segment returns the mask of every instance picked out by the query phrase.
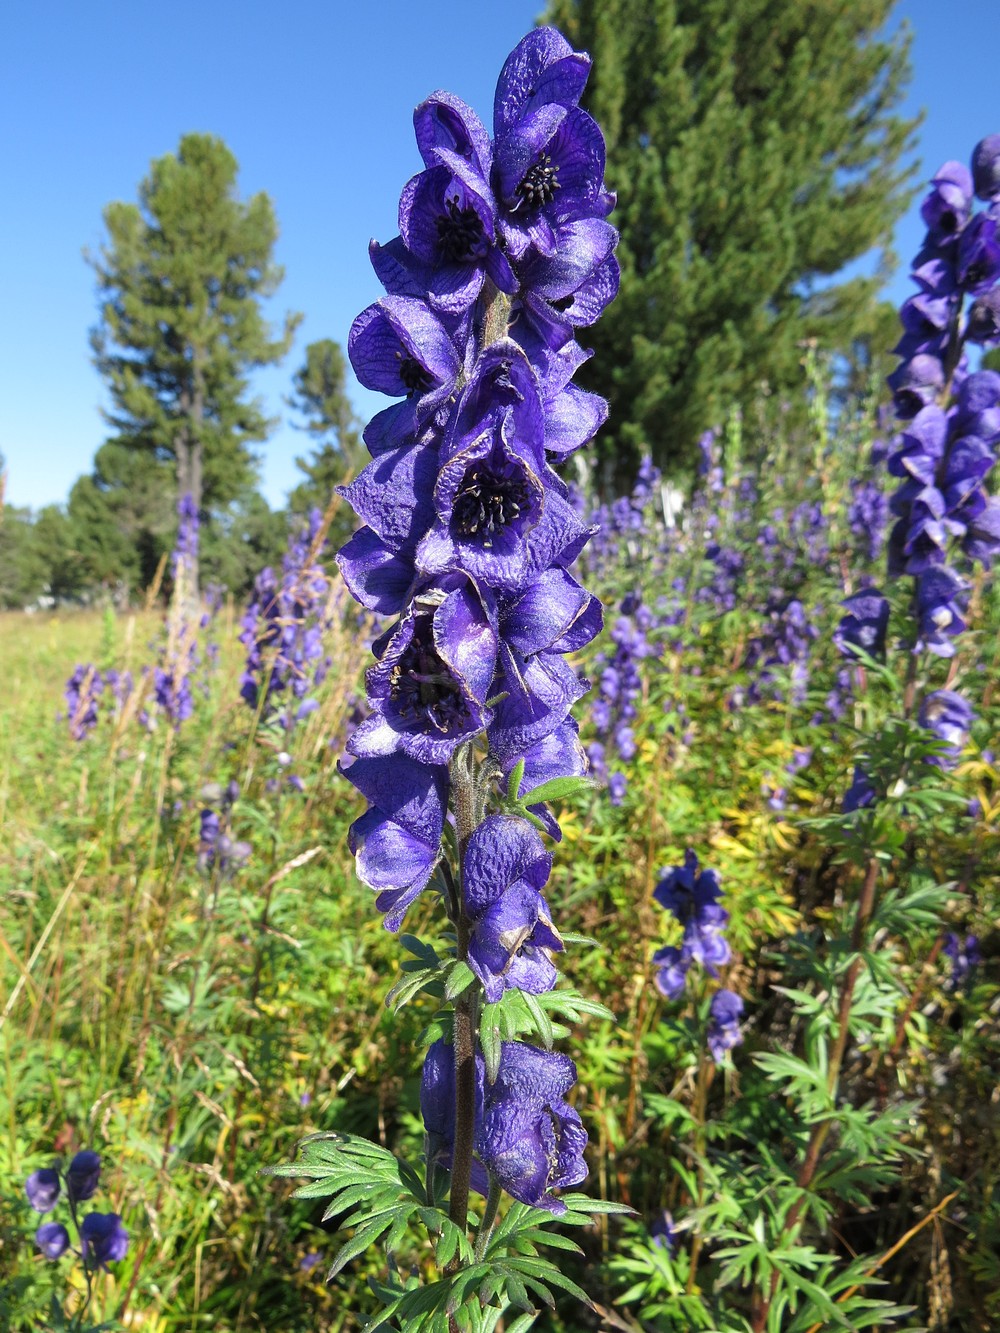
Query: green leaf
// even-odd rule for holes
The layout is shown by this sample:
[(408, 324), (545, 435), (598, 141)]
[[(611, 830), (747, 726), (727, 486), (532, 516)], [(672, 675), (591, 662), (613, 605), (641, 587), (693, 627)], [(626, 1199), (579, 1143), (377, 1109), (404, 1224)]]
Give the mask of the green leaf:
[(549, 780), (519, 798), (520, 804), (526, 807), (564, 799), (583, 791), (592, 790), (595, 784), (591, 778), (582, 777), (562, 777)]

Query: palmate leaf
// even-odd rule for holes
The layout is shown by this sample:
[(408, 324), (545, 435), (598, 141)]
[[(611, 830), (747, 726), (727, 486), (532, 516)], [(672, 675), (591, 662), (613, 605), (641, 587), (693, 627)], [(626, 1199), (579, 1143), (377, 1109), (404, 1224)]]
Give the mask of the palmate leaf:
[(266, 1168), (265, 1174), (278, 1177), (307, 1178), (310, 1182), (296, 1189), (295, 1198), (330, 1198), (323, 1220), (347, 1213), (342, 1225), (355, 1227), (354, 1236), (339, 1249), (329, 1274), (331, 1278), (383, 1236), (386, 1249), (390, 1252), (400, 1244), (412, 1224), (422, 1223), (430, 1235), (444, 1235), (453, 1255), (457, 1251), (464, 1262), (472, 1257), (468, 1241), (449, 1221), (445, 1213), (426, 1204), (422, 1182), (416, 1172), (380, 1146), (353, 1135), (325, 1133), (309, 1136), (299, 1144), (299, 1158), (293, 1163)]

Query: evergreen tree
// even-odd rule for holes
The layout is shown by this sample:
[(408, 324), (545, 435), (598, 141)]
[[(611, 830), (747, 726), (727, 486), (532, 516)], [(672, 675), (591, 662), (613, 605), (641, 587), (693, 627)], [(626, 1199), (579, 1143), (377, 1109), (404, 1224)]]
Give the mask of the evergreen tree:
[(351, 405), (346, 386), (346, 361), (340, 345), (331, 339), (323, 339), (307, 345), (305, 361), (293, 378), (295, 393), (287, 402), (304, 420), (297, 428), (307, 431), (317, 443), (310, 458), (295, 458), (296, 465), (307, 477), (289, 495), (289, 509), (296, 514), (303, 514), (315, 507), (325, 510), (335, 487), (346, 480), (361, 463), (363, 454), (359, 424)]
[[(199, 509), (211, 510), (242, 496), (257, 474), (250, 444), (266, 439), (274, 423), (265, 416), (258, 400), (248, 399), (247, 371), (279, 361), (290, 345), (299, 316), (287, 315), (282, 335), (274, 337), (261, 312), (260, 301), (274, 293), (284, 273), (271, 259), (278, 229), (270, 197), (260, 192), (244, 203), (236, 196), (237, 161), (222, 141), (208, 134), (185, 134), (176, 153), (157, 158), (139, 188), (139, 204), (112, 202), (103, 213), (109, 239), (93, 262), (101, 299), (100, 322), (90, 335), (97, 367), (107, 380), (113, 405), (106, 417), (116, 433), (109, 443), (156, 466), (133, 465), (147, 478), (155, 475), (172, 500), (189, 492)], [(94, 490), (122, 485), (122, 481), (95, 478)], [(117, 458), (110, 472), (120, 474), (125, 470)], [(151, 531), (158, 530), (159, 518), (150, 516)]]
[[(700, 431), (721, 421), (732, 404), (746, 405), (765, 382), (775, 402), (802, 385), (801, 345), (813, 338), (821, 349), (844, 350), (886, 326), (876, 295), (891, 261), (886, 239), (908, 200), (910, 171), (899, 166), (918, 123), (895, 114), (909, 75), (907, 31), (879, 36), (895, 0), (598, 0), (551, 0), (549, 19), (594, 59), (587, 104), (608, 135), (608, 185), (618, 190), (622, 293), (588, 339), (597, 353), (581, 374), (612, 401), (610, 423), (601, 436), (606, 469), (627, 472), (643, 448), (671, 471), (690, 462)], [(877, 276), (830, 282), (850, 261), (881, 247)]]

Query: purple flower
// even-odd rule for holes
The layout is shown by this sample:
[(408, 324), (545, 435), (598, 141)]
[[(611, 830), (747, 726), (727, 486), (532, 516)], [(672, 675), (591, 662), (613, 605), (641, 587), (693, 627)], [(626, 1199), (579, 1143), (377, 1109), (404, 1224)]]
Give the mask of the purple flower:
[(89, 1200), (97, 1190), (100, 1178), (101, 1160), (100, 1155), (91, 1150), (81, 1150), (72, 1159), (66, 1174), (67, 1191), (69, 1199), (75, 1203)]
[(716, 1063), (722, 1063), (727, 1052), (743, 1041), (739, 1026), (744, 1010), (743, 1000), (731, 990), (723, 989), (716, 992), (711, 1001), (706, 1039), (710, 1054)]
[(667, 946), (654, 953), (652, 961), (658, 968), (654, 980), (657, 988), (668, 1000), (677, 1000), (685, 990), (687, 974), (692, 960), (689, 952), (675, 946)]
[(843, 800), (842, 809), (845, 814), (852, 813), (860, 809), (867, 808), (875, 804), (877, 796), (873, 783), (867, 773), (859, 766), (855, 766), (853, 773), (851, 785)]
[[(439, 1039), (430, 1046), (425, 1056), (420, 1089), (420, 1106), (428, 1141), (428, 1163), (438, 1163), (447, 1168), (451, 1167), (454, 1144), (456, 1105), (455, 1070), (455, 1048)], [(482, 1127), (485, 1083), (485, 1065), (482, 1054), (477, 1050), (475, 1059), (474, 1130), (477, 1139)], [(482, 1165), (474, 1161), (472, 1167), (471, 1186), (485, 1196), (489, 1190), (489, 1180)]]
[(684, 864), (664, 871), (653, 893), (653, 899), (685, 925), (704, 916), (707, 908), (715, 906), (722, 893), (717, 872), (710, 869), (699, 871), (699, 861), (696, 853), (689, 848), (685, 854)]
[(96, 725), (98, 720), (98, 706), (97, 697), (105, 687), (100, 673), (93, 664), (86, 665), (78, 664), (66, 684), (64, 695), (67, 707), (66, 716), (71, 736), (75, 741), (82, 741)]
[(70, 1237), (66, 1227), (62, 1223), (50, 1222), (40, 1225), (35, 1234), (36, 1244), (44, 1256), (50, 1260), (56, 1260), (62, 1256), (70, 1246)]
[(59, 1197), (61, 1186), (61, 1178), (58, 1170), (54, 1168), (40, 1168), (32, 1173), (26, 1180), (25, 1189), (29, 1204), (35, 1211), (43, 1214), (53, 1209)]
[(364, 387), (396, 397), (405, 396), (411, 400), (413, 420), (421, 420), (447, 399), (453, 388), (460, 366), (458, 352), (444, 327), (426, 305), (415, 299), (402, 296), (387, 296), (365, 310), (354, 321), (348, 338), (348, 354), (359, 381)]
[(588, 1175), (583, 1153), (588, 1139), (578, 1114), (564, 1099), (576, 1080), (576, 1067), (567, 1056), (516, 1042), (502, 1043), (497, 1080), (486, 1088), (482, 1122), (475, 1147), (481, 1161), (507, 1192), (519, 1201), (560, 1215), (567, 1207), (551, 1191), (580, 1183)]
[(920, 636), (915, 650), (925, 649), (941, 657), (952, 657), (956, 651), (952, 640), (966, 629), (964, 617), (967, 600), (967, 587), (963, 580), (947, 568), (929, 570), (917, 579), (916, 602), (918, 623)]
[(122, 1224), (122, 1218), (114, 1213), (90, 1213), (83, 1220), (80, 1227), (80, 1236), (83, 1256), (88, 1267), (106, 1267), (108, 1263), (119, 1261), (125, 1257), (128, 1249), (128, 1233)]
[(380, 662), (368, 672), (367, 680), (372, 712), (353, 734), (347, 749), (358, 758), (373, 758), (400, 751), (425, 764), (447, 763), (457, 746), (482, 731), (492, 717), (485, 704), (493, 678), (497, 640), (482, 600), (473, 586), (464, 582), (450, 591), (429, 588), (404, 613), (395, 627), (376, 646)]
[(664, 949), (653, 958), (660, 966), (656, 984), (670, 999), (683, 988), (683, 977), (692, 962), (700, 963), (713, 977), (730, 960), (731, 950), (723, 934), (730, 914), (717, 903), (722, 893), (717, 873), (712, 870), (699, 871), (698, 857), (690, 848), (686, 853), (684, 865), (672, 868), (664, 873), (653, 893), (654, 899), (680, 922), (684, 928), (682, 947), (678, 954)]
[(861, 649), (870, 657), (881, 657), (885, 651), (885, 639), (889, 621), (890, 609), (888, 601), (877, 589), (863, 589), (844, 599), (841, 604), (846, 610), (834, 634), (834, 642), (841, 654), (852, 657), (854, 649)]
[(918, 718), (920, 725), (942, 744), (937, 754), (928, 757), (927, 762), (941, 769), (949, 769), (954, 767), (968, 739), (968, 734), (975, 715), (971, 706), (963, 696), (951, 690), (940, 690), (927, 695), (922, 702)]
[(669, 1255), (673, 1256), (676, 1252), (678, 1244), (679, 1229), (675, 1224), (671, 1214), (668, 1210), (664, 1210), (649, 1229), (653, 1244), (665, 1249)]
[(468, 964), (482, 983), (489, 1003), (497, 1002), (505, 989), (515, 988), (535, 995), (552, 989), (558, 976), (550, 955), (563, 949), (561, 938), (553, 926), (547, 905), (540, 892), (547, 880), (552, 860), (535, 830), (523, 819), (501, 815), (490, 815), (473, 831), (467, 844), (463, 866), (462, 883), (466, 912), (473, 925), (468, 952)]
[(376, 907), (385, 914), (386, 928), (398, 930), (407, 909), (425, 887), (438, 860), (448, 789), (447, 766), (424, 764), (398, 752), (389, 757), (359, 758), (343, 772), (370, 804), (369, 810), (352, 824), (349, 835), (349, 848), (356, 857), (357, 876), (377, 893)]
[(970, 307), (966, 335), (968, 341), (989, 347), (996, 345), (1000, 338), (1000, 285), (977, 298)]
[(994, 201), (1000, 197), (1000, 134), (989, 134), (977, 144), (972, 154), (972, 178), (976, 197), (987, 202)]
[(967, 934), (964, 939), (954, 932), (947, 932), (942, 951), (952, 962), (952, 973), (949, 984), (951, 989), (957, 989), (967, 981), (973, 969), (982, 962), (977, 935)]
[(957, 270), (959, 283), (965, 291), (977, 296), (986, 294), (1000, 276), (1000, 241), (997, 234), (997, 224), (994, 218), (985, 213), (979, 213), (965, 228), (959, 240)]
[(956, 235), (965, 225), (972, 205), (973, 179), (968, 169), (960, 162), (948, 161), (940, 168), (933, 179), (931, 191), (923, 203), (921, 213), (931, 235), (940, 240)]

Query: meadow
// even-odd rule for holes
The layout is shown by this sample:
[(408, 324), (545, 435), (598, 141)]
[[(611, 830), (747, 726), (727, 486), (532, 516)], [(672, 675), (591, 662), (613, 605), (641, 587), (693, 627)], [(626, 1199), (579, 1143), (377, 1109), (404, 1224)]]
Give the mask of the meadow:
[[(1000, 676), (1000, 599), (981, 570), (956, 657), (914, 657), (897, 631), (884, 656), (845, 657), (834, 640), (844, 598), (882, 576), (888, 481), (872, 405), (830, 414), (814, 368), (807, 425), (782, 433), (737, 418), (705, 440), (700, 484), (668, 527), (660, 478), (647, 466), (634, 493), (596, 512), (603, 531), (582, 560), (605, 605), (605, 632), (575, 660), (594, 685), (581, 722), (595, 783), (565, 800), (549, 891), (567, 939), (566, 972), (589, 1005), (553, 1014), (549, 1032), (577, 1061), (575, 1104), (589, 1132), (587, 1193), (634, 1209), (575, 1232), (582, 1253), (559, 1255), (596, 1309), (561, 1300), (537, 1328), (703, 1329), (749, 1327), (754, 1299), (778, 1263), (789, 1293), (770, 1328), (994, 1329), (1000, 1319), (997, 1074), (1000, 768), (994, 751)], [(433, 986), (393, 1013), (383, 1001), (406, 956), (356, 879), (346, 831), (364, 805), (336, 769), (355, 721), (371, 626), (348, 604), (327, 548), (316, 555), (323, 596), (300, 611), (321, 632), (324, 673), (307, 664), (309, 707), (291, 727), (240, 695), (247, 647), (238, 639), (244, 609), (226, 601), (204, 616), (189, 663), (192, 711), (176, 723), (154, 703), (154, 668), (178, 650), (168, 608), (5, 615), (0, 630), (0, 808), (2, 1093), (0, 1097), (0, 1326), (17, 1332), (47, 1328), (347, 1330), (362, 1327), (385, 1258), (370, 1248), (323, 1282), (338, 1245), (337, 1221), (260, 1169), (292, 1160), (297, 1141), (316, 1130), (358, 1134), (416, 1158), (424, 1143), (418, 1103), (422, 1048), (439, 1030)], [(682, 864), (689, 848), (718, 874), (729, 916), (723, 982), (744, 1001), (740, 1030), (723, 1064), (707, 1058), (708, 975), (670, 999), (652, 954), (677, 943), (677, 924), (651, 895), (665, 868)], [(30, 1171), (87, 1147), (101, 1152), (104, 1196), (129, 1229), (128, 1257), (97, 1276), (85, 1323), (81, 1271), (39, 1256), (23, 1182)], [(959, 683), (971, 697), (977, 718), (952, 755), (916, 725), (913, 692)], [(98, 694), (95, 720), (74, 740), (63, 689), (78, 663), (132, 674), (132, 692)], [(873, 847), (886, 884), (859, 941), (857, 901)], [(403, 944), (432, 928), (435, 894), (424, 894), (407, 915)], [(409, 1231), (395, 1247), (398, 1272), (427, 1263), (426, 1241)], [(872, 775), (880, 797), (843, 814), (859, 763)], [(795, 1208), (802, 1224), (786, 1254), (774, 1238)], [(906, 594), (890, 586), (895, 626), (906, 624)]]

